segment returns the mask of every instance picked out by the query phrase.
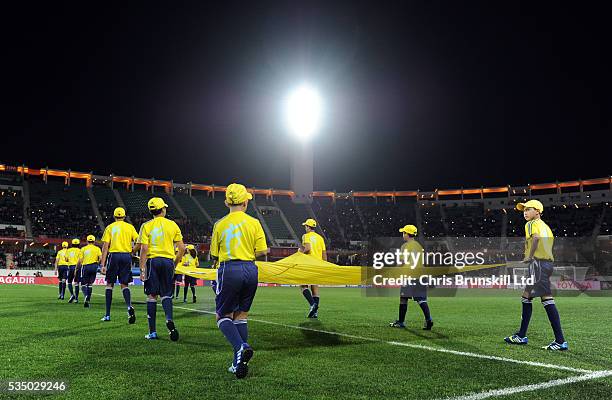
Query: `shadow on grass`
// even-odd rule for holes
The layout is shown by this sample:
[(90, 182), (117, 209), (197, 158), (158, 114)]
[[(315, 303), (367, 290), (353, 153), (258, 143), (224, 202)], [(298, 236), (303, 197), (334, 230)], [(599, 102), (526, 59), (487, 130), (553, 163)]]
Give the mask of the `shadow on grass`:
[(286, 332), (294, 332), (289, 334), (283, 334), (281, 341), (279, 337), (278, 327), (258, 324), (256, 332), (253, 335), (253, 343), (259, 349), (271, 351), (280, 351), (288, 349), (301, 350), (314, 347), (347, 346), (353, 346), (363, 344), (362, 340), (344, 337), (337, 334), (335, 330), (326, 328), (320, 321), (309, 321), (299, 324), (300, 329), (291, 329)]
[[(324, 346), (331, 346), (347, 344), (353, 344), (344, 342), (342, 337), (332, 333), (338, 333), (332, 329), (326, 329), (324, 325), (318, 320), (310, 320), (299, 324), (300, 330), (306, 342), (311, 345)], [(331, 333), (319, 332), (319, 331), (325, 331)]]
[(176, 311), (181, 311), (181, 312), (180, 316), (175, 319), (182, 319), (203, 318), (210, 318), (214, 319), (214, 315), (207, 313), (209, 312), (197, 311), (188, 311), (185, 309), (178, 308), (174, 307), (178, 310)]
[(428, 331), (416, 328), (406, 328), (406, 332), (407, 331), (416, 336), (424, 339), (433, 340), (444, 339), (448, 339), (448, 336), (445, 335), (435, 330), (434, 326), (434, 330)]

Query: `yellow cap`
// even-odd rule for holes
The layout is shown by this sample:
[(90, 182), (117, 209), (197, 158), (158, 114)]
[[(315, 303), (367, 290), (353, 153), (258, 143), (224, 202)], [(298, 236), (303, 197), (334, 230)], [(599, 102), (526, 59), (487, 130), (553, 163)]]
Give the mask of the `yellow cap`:
[(160, 209), (168, 207), (164, 200), (158, 197), (153, 197), (155, 198), (151, 198), (148, 202), (148, 209), (153, 211), (154, 210), (160, 210)]
[(188, 244), (186, 247), (187, 250), (195, 250), (195, 246), (191, 244)]
[(68, 248), (69, 245), (68, 242), (64, 241), (61, 246), (63, 247), (61, 248)]
[(304, 226), (308, 226), (312, 228), (316, 228), (317, 227), (317, 223), (314, 219), (310, 218), (301, 224)]
[(88, 235), (87, 238), (87, 242), (95, 242), (95, 240), (96, 240), (94, 235)]
[(121, 218), (126, 216), (126, 214), (125, 209), (121, 207), (117, 207), (116, 209), (115, 207), (114, 214), (113, 212), (114, 217)]
[(418, 230), (417, 231), (417, 227), (413, 225), (406, 225), (398, 230), (400, 231), (398, 232), (406, 233), (412, 235), (416, 235)]
[(543, 209), (544, 209), (543, 205), (540, 201), (536, 200), (530, 200), (524, 203), (518, 203), (516, 204), (516, 208), (517, 210), (522, 211), (526, 208), (533, 208), (537, 210), (541, 213), (543, 213)]
[(74, 245), (78, 245), (80, 244), (80, 240), (75, 238), (75, 239), (72, 240), (72, 244)]
[(227, 203), (231, 205), (238, 205), (243, 203), (247, 200), (251, 200), (253, 198), (251, 193), (248, 192), (244, 185), (233, 183), (227, 186), (225, 194)]

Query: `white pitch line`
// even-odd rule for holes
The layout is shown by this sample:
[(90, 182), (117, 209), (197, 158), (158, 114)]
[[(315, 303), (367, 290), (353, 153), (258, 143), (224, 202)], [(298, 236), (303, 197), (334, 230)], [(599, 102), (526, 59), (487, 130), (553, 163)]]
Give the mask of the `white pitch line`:
[(540, 383), (494, 390), (455, 397), (450, 397), (443, 400), (479, 400), (494, 397), (505, 396), (513, 394), (544, 389), (590, 380), (612, 376), (612, 371), (608, 370), (597, 371), (582, 375), (548, 381)]
[[(605, 371), (595, 371), (570, 367), (561, 365), (551, 364), (522, 360), (518, 360), (510, 358), (467, 352), (452, 350), (440, 347), (436, 347), (393, 341), (386, 341), (381, 339), (359, 336), (338, 332), (328, 331), (307, 327), (292, 325), (257, 319), (249, 318), (250, 321), (293, 329), (303, 330), (349, 338), (372, 342), (384, 343), (389, 345), (406, 347), (461, 356), (513, 363), (551, 369), (561, 370), (585, 374), (596, 372), (607, 372)], [(206, 314), (215, 315), (214, 312), (207, 311), (178, 306), (174, 306), (174, 308), (202, 313)], [(52, 285), (40, 285), (43, 286), (57, 288)], [(93, 293), (95, 296), (105, 296), (101, 294)]]
[(415, 348), (452, 354), (485, 359), (501, 361), (526, 365), (569, 371), (583, 373), (589, 373), (594, 371), (581, 369), (559, 365), (536, 362), (532, 361), (518, 360), (510, 358), (488, 355), (484, 355), (476, 353), (458, 351), (442, 348), (436, 348), (422, 345), (397, 342), (387, 342), (390, 344)]
[[(400, 346), (424, 350), (477, 358), (514, 363), (519, 364), (552, 369), (581, 373), (590, 373), (594, 371), (582, 369), (559, 365), (536, 362), (532, 361), (518, 360), (510, 358), (467, 352), (452, 350), (440, 347), (435, 347), (401, 342), (389, 341), (337, 332), (321, 330), (312, 328), (285, 324), (257, 319), (249, 318), (250, 321), (279, 326), (287, 328), (310, 331), (367, 341), (374, 342), (383, 343), (396, 346)], [(215, 315), (213, 312), (200, 310), (177, 306), (173, 308)]]

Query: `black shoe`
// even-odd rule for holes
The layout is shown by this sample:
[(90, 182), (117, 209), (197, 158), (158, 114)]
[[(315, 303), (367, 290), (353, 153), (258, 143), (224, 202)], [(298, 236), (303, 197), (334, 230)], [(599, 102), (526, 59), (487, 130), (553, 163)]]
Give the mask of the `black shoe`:
[(75, 299), (74, 295), (71, 295), (68, 302), (71, 303), (73, 303)]
[(314, 303), (313, 303), (310, 308), (307, 318), (317, 318), (318, 316), (318, 304)]
[(58, 298), (56, 299), (61, 300), (63, 299), (61, 295), (58, 295)]
[(192, 303), (196, 303), (196, 297), (194, 294), (193, 298)]
[(74, 303), (77, 304), (79, 303), (78, 297), (77, 299), (76, 297)]
[(85, 301), (84, 304), (84, 308), (90, 308), (90, 303), (87, 301)]
[(253, 350), (249, 345), (245, 343), (241, 347), (236, 358), (237, 362), (235, 373), (236, 379), (241, 379), (245, 377), (248, 373), (248, 363), (254, 354)]
[(389, 325), (390, 327), (399, 328), (406, 328), (405, 322), (402, 322), (398, 320), (395, 321), (390, 323)]
[(167, 322), (166, 320), (166, 326), (169, 331), (171, 341), (178, 341), (179, 337), (179, 333), (175, 326), (173, 321), (172, 320), (168, 320)]
[(128, 323), (130, 324), (134, 324), (136, 320), (135, 312), (133, 307), (129, 307), (131, 308), (128, 308)]
[(423, 330), (431, 330), (434, 324), (433, 320), (425, 320), (423, 328)]

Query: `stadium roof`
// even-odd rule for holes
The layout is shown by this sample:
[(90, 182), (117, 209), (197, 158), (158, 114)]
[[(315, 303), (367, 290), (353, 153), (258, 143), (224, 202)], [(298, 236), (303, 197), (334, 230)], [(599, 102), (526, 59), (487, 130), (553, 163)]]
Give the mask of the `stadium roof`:
[[(582, 190), (595, 186), (599, 188), (606, 184), (608, 190), (612, 190), (612, 176), (609, 177), (548, 183), (529, 184), (525, 186), (508, 186), (450, 189), (438, 189), (429, 192), (417, 190), (389, 191), (352, 191), (343, 195), (355, 197), (404, 197), (433, 198), (438, 199), (449, 196), (478, 195), (483, 198), (490, 194), (508, 193), (508, 195), (522, 195), (534, 193), (544, 190), (555, 190), (560, 192), (564, 189), (572, 188)], [(92, 172), (83, 172), (45, 168), (36, 169), (25, 166), (11, 166), (0, 163), (0, 171), (12, 171), (22, 175), (41, 176), (45, 179), (50, 176), (64, 178), (67, 184), (72, 179), (85, 180), (87, 185), (91, 185), (95, 181), (124, 184), (128, 187), (141, 184), (147, 188), (154, 187), (159, 187), (168, 192), (178, 189), (200, 190), (213, 193), (225, 191), (226, 186), (190, 183), (182, 184), (173, 181), (111, 175), (107, 176), (96, 175)], [(270, 196), (285, 196), (294, 197), (294, 192), (286, 189), (260, 188), (248, 188), (254, 194)], [(338, 193), (331, 191), (313, 191), (311, 197), (335, 197)]]

